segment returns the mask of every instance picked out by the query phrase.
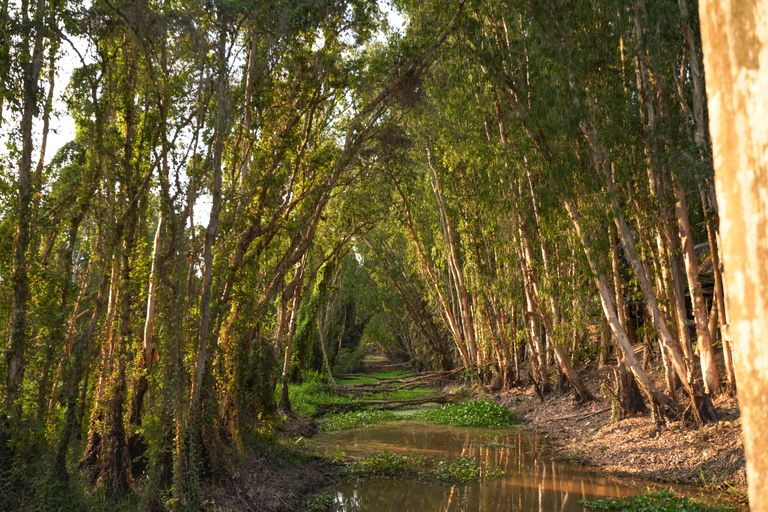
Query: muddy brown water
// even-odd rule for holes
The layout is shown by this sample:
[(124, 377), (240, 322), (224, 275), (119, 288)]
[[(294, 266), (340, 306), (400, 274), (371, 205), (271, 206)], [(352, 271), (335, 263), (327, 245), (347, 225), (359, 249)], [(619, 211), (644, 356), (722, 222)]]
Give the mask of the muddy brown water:
[(452, 485), (401, 478), (395, 479), (347, 480), (332, 490), (337, 510), (345, 512), (457, 512), (494, 511), (581, 512), (586, 510), (578, 500), (599, 497), (624, 497), (647, 491), (647, 485), (632, 483), (588, 470), (581, 466), (544, 460), (540, 455), (546, 440), (516, 429), (472, 429), (433, 425), (412, 421), (395, 421), (368, 428), (326, 433), (314, 438), (321, 447), (332, 452), (340, 451), (351, 457), (363, 457), (384, 452), (441, 458), (458, 456), (473, 457), (476, 463), (500, 469), (506, 473), (505, 477), (485, 480), (479, 484)]

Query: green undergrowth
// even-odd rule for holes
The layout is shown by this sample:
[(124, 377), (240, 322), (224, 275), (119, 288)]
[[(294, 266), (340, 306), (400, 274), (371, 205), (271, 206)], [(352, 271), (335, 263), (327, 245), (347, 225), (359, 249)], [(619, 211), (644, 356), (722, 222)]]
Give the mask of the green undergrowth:
[(580, 500), (581, 504), (590, 509), (595, 510), (627, 512), (733, 512), (739, 509), (731, 505), (720, 505), (714, 506), (692, 498), (679, 496), (669, 490), (660, 492), (641, 494), (626, 498), (612, 498), (585, 500)]
[(418, 411), (412, 415), (410, 419), (438, 424), (446, 424), (454, 426), (500, 428), (518, 426), (521, 422), (506, 408), (488, 400), (474, 401), (448, 405), (435, 409)]
[(303, 383), (289, 386), (289, 396), (293, 410), (298, 414), (309, 417), (317, 417), (317, 412), (316, 405), (323, 403), (353, 403), (358, 400), (352, 397), (344, 396), (335, 393), (315, 375), (311, 375)]
[(364, 458), (345, 468), (344, 473), (349, 476), (354, 476), (359, 478), (394, 477), (410, 477), (415, 476), (428, 481), (438, 481), (451, 484), (479, 482), (485, 479), (496, 478), (506, 475), (503, 471), (483, 465), (477, 465), (471, 457), (459, 457), (443, 459), (435, 459), (422, 456), (412, 456), (393, 454), (386, 452)]

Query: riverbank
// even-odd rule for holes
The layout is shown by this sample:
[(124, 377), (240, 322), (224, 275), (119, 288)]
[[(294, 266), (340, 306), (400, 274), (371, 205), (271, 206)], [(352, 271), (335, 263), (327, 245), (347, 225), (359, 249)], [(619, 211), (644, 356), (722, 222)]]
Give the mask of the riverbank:
[[(525, 423), (524, 429), (546, 437), (549, 455), (557, 460), (588, 466), (610, 474), (664, 483), (690, 485), (741, 503), (746, 503), (747, 487), (740, 414), (737, 400), (724, 394), (713, 401), (720, 420), (695, 429), (681, 421), (671, 421), (657, 427), (648, 415), (621, 419), (615, 418), (609, 397), (596, 392), (596, 400), (586, 404), (577, 404), (571, 393), (549, 394), (542, 403), (531, 385), (495, 394), (494, 400), (507, 407)], [(613, 372), (611, 366), (600, 369), (589, 367), (580, 372), (590, 390), (598, 390)]]
[[(658, 427), (646, 416), (619, 419), (613, 416), (610, 399), (597, 392), (595, 401), (584, 404), (575, 403), (573, 394), (553, 392), (542, 402), (530, 386), (522, 386), (508, 391), (489, 395), (495, 402), (506, 407), (519, 419), (525, 422), (520, 428), (541, 436), (535, 449), (538, 456), (570, 465), (589, 467), (601, 473), (650, 482), (691, 486), (691, 495), (703, 489), (709, 498), (721, 496), (717, 501), (746, 502), (746, 481), (740, 419), (736, 399), (722, 395), (714, 403), (721, 420), (696, 429), (677, 420)], [(308, 441), (319, 429), (330, 430), (344, 429), (359, 425), (349, 420), (364, 418), (375, 411), (366, 409), (353, 413), (324, 414), (320, 412), (332, 404), (358, 410), (354, 405), (366, 403), (370, 396), (407, 399), (413, 391), (394, 390), (411, 381), (407, 376), (390, 372), (349, 377), (334, 391), (315, 380), (291, 387), (291, 394), (296, 410), (314, 411), (315, 421), (301, 416), (288, 417), (275, 432), (275, 441), (253, 451), (243, 469), (224, 482), (218, 482), (205, 494), (218, 497), (209, 504), (213, 510), (264, 511), (325, 510), (332, 496), (322, 492), (340, 482), (340, 472), (343, 466), (354, 461), (343, 453), (346, 447), (340, 442), (336, 461), (331, 459), (333, 455)], [(600, 369), (588, 366), (580, 371), (590, 390), (598, 390), (612, 372), (611, 366)], [(475, 386), (476, 395), (470, 399), (489, 398), (480, 386)], [(457, 391), (456, 384), (443, 388), (444, 393)], [(373, 389), (353, 387), (367, 381)], [(382, 420), (373, 417), (362, 424), (374, 424)], [(419, 393), (431, 393), (426, 389)]]

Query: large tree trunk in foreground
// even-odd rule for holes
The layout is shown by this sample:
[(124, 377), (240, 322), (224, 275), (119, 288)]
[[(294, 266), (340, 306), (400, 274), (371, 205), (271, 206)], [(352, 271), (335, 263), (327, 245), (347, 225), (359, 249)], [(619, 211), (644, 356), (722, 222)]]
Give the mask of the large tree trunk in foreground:
[(710, 128), (712, 136), (716, 186), (720, 213), (723, 261), (729, 294), (728, 325), (724, 326), (733, 341), (739, 400), (741, 408), (748, 476), (750, 505), (752, 512), (768, 511), (768, 408), (764, 405), (768, 392), (768, 340), (768, 269), (765, 264), (768, 251), (768, 141), (768, 58), (768, 1), (749, 2), (701, 0), (700, 13), (708, 95), (710, 99)]

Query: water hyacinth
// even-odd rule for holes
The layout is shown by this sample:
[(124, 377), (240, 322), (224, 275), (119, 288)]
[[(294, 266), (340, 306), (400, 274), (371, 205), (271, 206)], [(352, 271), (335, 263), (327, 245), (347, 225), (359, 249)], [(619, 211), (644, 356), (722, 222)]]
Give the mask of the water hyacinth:
[(454, 426), (501, 428), (514, 426), (520, 424), (519, 420), (506, 408), (488, 400), (479, 400), (464, 403), (447, 405), (436, 409), (421, 411), (413, 415), (413, 419), (438, 424), (446, 424)]

